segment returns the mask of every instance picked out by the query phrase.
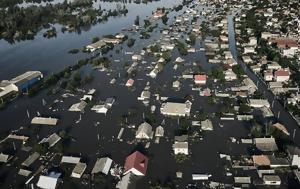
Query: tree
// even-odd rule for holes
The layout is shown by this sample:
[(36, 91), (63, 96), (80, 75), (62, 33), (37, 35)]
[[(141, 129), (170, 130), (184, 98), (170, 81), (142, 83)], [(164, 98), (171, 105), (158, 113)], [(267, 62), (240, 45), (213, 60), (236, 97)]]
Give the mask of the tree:
[(168, 18), (166, 14), (165, 15), (161, 17), (163, 24), (167, 25), (168, 19)]
[(127, 45), (128, 47), (132, 47), (135, 43), (135, 39), (129, 38), (131, 39), (128, 39)]
[(242, 75), (246, 74), (245, 73), (241, 66), (239, 65), (235, 65), (232, 67), (232, 71), (240, 78)]
[(105, 178), (100, 174), (95, 174), (94, 176), (94, 180), (95, 184), (104, 184), (105, 182)]
[(251, 135), (254, 137), (259, 137), (263, 136), (262, 130), (263, 132), (262, 126), (257, 123), (254, 123), (254, 125), (252, 125), (251, 130)]
[(188, 53), (186, 45), (178, 40), (176, 40), (176, 46), (180, 54), (183, 56), (187, 55)]
[(182, 163), (189, 159), (189, 156), (188, 156), (184, 154), (177, 154), (176, 156), (175, 154), (175, 159), (176, 163)]
[(137, 27), (138, 26), (140, 25), (139, 22), (140, 20), (139, 15), (137, 15), (135, 20), (134, 23)]
[(193, 33), (191, 33), (188, 35), (190, 40), (189, 43), (191, 45), (195, 45), (196, 41), (196, 35)]
[(93, 37), (92, 42), (93, 43), (97, 43), (95, 42), (99, 41), (99, 37)]
[(239, 108), (239, 112), (243, 114), (244, 113), (250, 113), (251, 111), (251, 107), (246, 104), (241, 104)]

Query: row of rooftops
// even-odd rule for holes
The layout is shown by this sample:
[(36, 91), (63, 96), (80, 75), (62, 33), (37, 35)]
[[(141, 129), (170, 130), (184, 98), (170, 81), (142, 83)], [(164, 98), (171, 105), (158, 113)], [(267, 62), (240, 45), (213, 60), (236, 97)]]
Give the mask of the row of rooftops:
[(40, 79), (43, 78), (43, 74), (39, 71), (28, 71), (10, 80), (4, 80), (0, 82), (0, 98), (10, 94), (10, 93), (17, 92), (22, 90), (23, 85), (28, 85), (28, 87), (34, 83), (36, 82), (31, 82), (36, 79)]

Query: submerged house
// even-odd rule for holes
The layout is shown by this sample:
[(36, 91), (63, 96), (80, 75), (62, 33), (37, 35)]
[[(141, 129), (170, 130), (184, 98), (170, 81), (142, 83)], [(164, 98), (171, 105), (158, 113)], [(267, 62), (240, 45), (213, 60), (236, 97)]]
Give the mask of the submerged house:
[(145, 176), (146, 174), (148, 163), (148, 158), (140, 152), (138, 151), (136, 151), (130, 155), (126, 158), (125, 165), (124, 175), (131, 173), (137, 176)]
[(80, 163), (77, 163), (73, 170), (71, 174), (71, 177), (77, 178), (81, 178), (81, 177), (83, 174), (87, 166), (85, 163), (84, 163), (78, 162)]
[(8, 81), (9, 80), (4, 80), (0, 82), (0, 98), (3, 102), (4, 100), (4, 99), (8, 98), (13, 95), (19, 92), (26, 92), (35, 84), (43, 78), (43, 74), (39, 71), (28, 71)]
[(39, 81), (43, 78), (43, 74), (39, 71), (29, 71), (16, 77), (11, 80), (10, 79), (10, 83), (14, 84), (18, 89), (19, 92), (24, 92), (28, 90), (28, 89)]
[(91, 173), (94, 174), (101, 172), (102, 173), (106, 175), (107, 175), (111, 167), (112, 163), (112, 159), (111, 159), (107, 157), (103, 158), (97, 159), (96, 164), (95, 162), (94, 168), (93, 168)]
[(59, 178), (61, 174), (60, 173), (56, 173), (52, 172), (48, 175), (42, 175), (40, 176), (38, 181), (37, 184), (38, 187), (44, 189), (56, 189), (59, 181)]
[(142, 123), (138, 128), (137, 132), (136, 133), (136, 137), (134, 138), (139, 139), (152, 139), (153, 137), (153, 135), (152, 126), (146, 122)]
[(174, 145), (173, 143), (173, 147), (174, 153), (175, 155), (180, 154), (188, 155), (189, 154), (188, 151), (188, 142), (179, 142), (175, 141)]
[(191, 107), (192, 103), (189, 101), (184, 102), (186, 103), (169, 102), (163, 103), (160, 109), (161, 113), (162, 114), (168, 116), (179, 116), (181, 117), (190, 116)]
[(254, 138), (254, 143), (257, 148), (258, 149), (264, 152), (266, 152), (277, 151), (278, 149), (276, 142), (274, 138)]
[(76, 112), (83, 112), (87, 104), (85, 101), (81, 101), (78, 103), (76, 103), (72, 105), (69, 109), (69, 111)]

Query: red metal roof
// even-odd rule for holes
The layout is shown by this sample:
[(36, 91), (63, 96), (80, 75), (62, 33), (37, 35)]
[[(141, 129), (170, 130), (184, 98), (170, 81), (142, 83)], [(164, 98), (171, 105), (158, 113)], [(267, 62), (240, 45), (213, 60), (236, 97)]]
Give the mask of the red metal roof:
[(195, 81), (206, 81), (206, 75), (195, 75), (194, 77)]
[(289, 76), (289, 71), (283, 70), (279, 70), (275, 72), (275, 76)]
[(140, 172), (145, 175), (147, 170), (148, 158), (144, 155), (138, 151), (137, 151), (133, 153), (126, 158), (125, 167), (125, 172), (126, 172), (131, 169), (134, 168)]
[(284, 38), (279, 38), (275, 40), (274, 41), (272, 41), (276, 43), (278, 47), (282, 48), (289, 47), (298, 47), (297, 41), (293, 40), (294, 39)]

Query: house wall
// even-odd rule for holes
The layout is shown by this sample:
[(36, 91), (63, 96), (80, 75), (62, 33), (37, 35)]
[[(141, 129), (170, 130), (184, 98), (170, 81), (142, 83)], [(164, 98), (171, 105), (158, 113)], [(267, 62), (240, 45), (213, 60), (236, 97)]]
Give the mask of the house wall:
[(179, 154), (183, 154), (188, 155), (188, 149), (186, 148), (174, 148), (174, 152), (176, 155)]
[(296, 155), (293, 155), (292, 160), (292, 165), (294, 166), (298, 166), (296, 167), (300, 168), (300, 156)]

